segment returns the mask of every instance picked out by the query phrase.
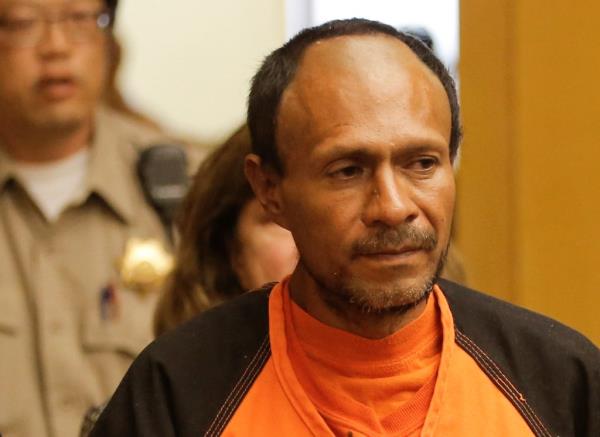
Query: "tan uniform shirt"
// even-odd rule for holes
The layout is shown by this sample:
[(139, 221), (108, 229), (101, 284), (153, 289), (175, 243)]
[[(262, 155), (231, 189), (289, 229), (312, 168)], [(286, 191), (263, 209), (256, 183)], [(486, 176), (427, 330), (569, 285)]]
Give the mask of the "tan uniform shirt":
[(151, 206), (145, 201), (135, 169), (139, 149), (162, 140), (158, 134), (104, 108), (98, 114), (84, 196), (64, 211), (56, 222), (48, 223), (22, 187), (10, 159), (0, 151), (0, 433), (5, 437), (74, 437), (78, 435), (84, 413), (90, 406), (104, 402), (110, 397), (132, 360), (151, 339), (151, 320), (157, 296), (155, 292), (145, 296), (123, 286), (117, 264), (127, 242), (133, 237), (159, 239), (168, 247), (163, 227)]

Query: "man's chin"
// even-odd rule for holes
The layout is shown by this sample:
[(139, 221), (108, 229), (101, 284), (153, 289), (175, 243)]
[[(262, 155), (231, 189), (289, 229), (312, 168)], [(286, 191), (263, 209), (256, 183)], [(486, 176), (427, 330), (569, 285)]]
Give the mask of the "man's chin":
[(53, 131), (53, 130), (66, 131), (77, 128), (87, 121), (90, 116), (90, 113), (78, 107), (72, 107), (75, 105), (56, 105), (56, 106), (44, 108), (43, 110), (38, 112), (30, 119), (30, 123), (39, 129)]
[(388, 313), (404, 313), (426, 299), (431, 291), (436, 279), (435, 273), (428, 276), (416, 278), (402, 278), (391, 282), (383, 281), (359, 279), (348, 279), (332, 288), (323, 297), (332, 307), (336, 307), (340, 310), (350, 310), (373, 314)]

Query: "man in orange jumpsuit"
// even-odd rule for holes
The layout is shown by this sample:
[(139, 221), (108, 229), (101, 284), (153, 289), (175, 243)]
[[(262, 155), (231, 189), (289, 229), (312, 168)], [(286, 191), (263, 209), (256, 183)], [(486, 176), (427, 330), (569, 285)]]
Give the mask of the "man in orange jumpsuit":
[(260, 202), (275, 221), (292, 232), (300, 254), (299, 265), (290, 277), (206, 313), (155, 342), (135, 362), (98, 423), (93, 436), (191, 436), (195, 435), (258, 436), (451, 436), (600, 435), (600, 351), (582, 336), (554, 321), (438, 278), (449, 242), (455, 195), (453, 167), (461, 134), (455, 86), (442, 64), (420, 42), (381, 23), (357, 19), (328, 23), (303, 32), (268, 57), (254, 79), (247, 113), (255, 152), (246, 159), (246, 174)]

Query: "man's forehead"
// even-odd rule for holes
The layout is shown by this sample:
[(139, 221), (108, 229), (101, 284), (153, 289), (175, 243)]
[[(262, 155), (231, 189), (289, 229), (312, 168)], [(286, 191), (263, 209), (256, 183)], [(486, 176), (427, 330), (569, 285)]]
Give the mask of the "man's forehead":
[(299, 64), (298, 72), (313, 65), (330, 66), (338, 65), (342, 67), (356, 67), (364, 64), (364, 60), (388, 59), (395, 57), (400, 57), (408, 64), (419, 64), (424, 65), (413, 51), (401, 40), (389, 35), (378, 33), (371, 34), (345, 35), (319, 40), (307, 47)]
[(363, 92), (367, 95), (378, 90), (383, 91), (397, 83), (402, 83), (407, 87), (417, 88), (424, 84), (444, 87), (434, 74), (405, 43), (396, 38), (381, 34), (343, 36), (317, 41), (307, 48), (299, 64), (294, 78), (284, 93), (282, 101), (288, 95), (295, 95), (301, 99), (321, 93), (334, 93), (345, 86), (349, 86), (355, 92)]
[[(415, 105), (415, 99), (431, 105), (432, 99), (422, 99), (422, 93), (430, 93), (432, 89), (439, 98), (435, 99), (444, 111), (450, 111), (446, 93), (439, 79), (404, 42), (391, 36), (380, 34), (368, 34), (337, 37), (318, 41), (307, 48), (300, 62), (294, 78), (282, 96), (278, 121), (286, 121), (282, 124), (278, 123), (278, 144), (283, 146), (296, 139), (312, 141), (306, 137), (314, 133), (312, 120), (318, 119), (335, 125), (337, 116), (344, 120), (360, 116), (362, 110), (367, 111), (393, 95), (397, 104), (411, 107), (413, 111), (433, 112), (440, 109)], [(331, 111), (331, 102), (337, 102), (337, 106)]]

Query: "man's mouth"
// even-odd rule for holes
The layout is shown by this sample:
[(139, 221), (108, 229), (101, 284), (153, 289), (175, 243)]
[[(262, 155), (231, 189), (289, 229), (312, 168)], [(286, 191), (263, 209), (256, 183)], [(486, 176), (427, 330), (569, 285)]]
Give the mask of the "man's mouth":
[(360, 252), (356, 254), (359, 257), (382, 258), (387, 258), (402, 257), (409, 256), (416, 253), (420, 251), (425, 251), (425, 248), (416, 246), (403, 246), (405, 247), (393, 248), (385, 248), (375, 249)]
[(72, 76), (62, 75), (56, 75), (52, 76), (45, 76), (40, 79), (37, 84), (37, 89), (45, 99), (52, 101), (58, 101), (66, 99), (72, 96), (77, 91), (77, 83)]

